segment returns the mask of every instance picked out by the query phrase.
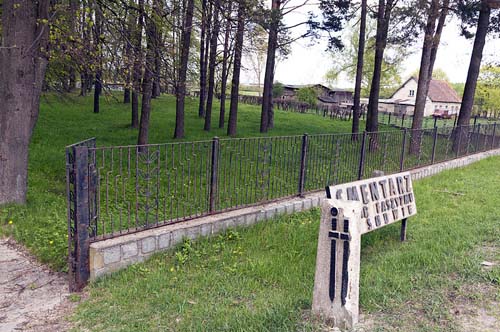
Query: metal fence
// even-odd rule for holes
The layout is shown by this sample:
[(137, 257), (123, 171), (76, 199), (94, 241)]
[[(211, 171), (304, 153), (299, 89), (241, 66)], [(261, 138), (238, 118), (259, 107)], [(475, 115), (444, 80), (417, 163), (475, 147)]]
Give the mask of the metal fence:
[(307, 135), (232, 139), (214, 139), (206, 141), (127, 146), (95, 147), (95, 138), (67, 147), (66, 157), (68, 201), (69, 262), (71, 274), (78, 274), (88, 257), (82, 248), (93, 242), (154, 227), (188, 220), (194, 218), (320, 190), (329, 185), (349, 182), (368, 177), (376, 170), (394, 173), (500, 147), (500, 133), (495, 124), (437, 128), (417, 130), (404, 129), (372, 133)]
[[(413, 114), (407, 114), (401, 113), (401, 114), (390, 112), (379, 111), (378, 118), (378, 123), (398, 128), (411, 128), (413, 121)], [(434, 116), (427, 116), (422, 119), (422, 128), (427, 129), (431, 129), (435, 127), (456, 127), (457, 125), (458, 115), (454, 114), (446, 118)], [(470, 118), (470, 125), (487, 124), (494, 124), (498, 119), (484, 115), (482, 116), (476, 115)], [(364, 119), (366, 118), (366, 113), (364, 113), (360, 116)]]

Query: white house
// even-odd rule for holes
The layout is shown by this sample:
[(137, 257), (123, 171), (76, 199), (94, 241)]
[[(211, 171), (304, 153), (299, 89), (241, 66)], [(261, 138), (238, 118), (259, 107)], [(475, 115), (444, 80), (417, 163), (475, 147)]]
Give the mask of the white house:
[[(434, 114), (441, 114), (456, 115), (459, 111), (461, 103), (461, 99), (453, 88), (445, 80), (431, 80), (429, 88), (429, 91), (425, 105), (424, 116), (431, 116)], [(411, 115), (414, 111), (418, 83), (416, 77), (411, 77), (392, 95), (390, 99), (381, 99), (379, 102), (379, 111), (386, 112)]]

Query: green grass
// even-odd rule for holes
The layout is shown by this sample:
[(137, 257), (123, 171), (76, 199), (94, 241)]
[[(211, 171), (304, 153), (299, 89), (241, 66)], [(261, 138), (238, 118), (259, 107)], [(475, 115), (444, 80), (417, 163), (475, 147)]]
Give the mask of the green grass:
[[(391, 125), (402, 127), (411, 128), (412, 124), (413, 118), (412, 116), (407, 116), (404, 120), (400, 117), (391, 114), (390, 119), (389, 114), (383, 113), (379, 113), (379, 124), (389, 124), (389, 120)], [(455, 118), (449, 119), (438, 119), (435, 125), (439, 128), (446, 127), (453, 127), (455, 123)], [(434, 128), (435, 119), (430, 115), (429, 117), (424, 117), (423, 121), (422, 128), (426, 129), (430, 129)], [(499, 121), (488, 119), (478, 118), (475, 124), (492, 124)], [(474, 125), (474, 116), (470, 120), (470, 125)]]
[[(65, 159), (64, 150), (67, 145), (92, 137), (96, 137), (98, 146), (136, 144), (138, 131), (129, 127), (130, 119), (130, 105), (125, 105), (120, 102), (121, 94), (101, 98), (101, 114), (92, 114), (92, 97), (80, 97), (73, 95), (49, 94), (42, 96), (40, 115), (30, 146), (28, 202), (26, 206), (5, 206), (0, 208), (0, 235), (12, 236), (24, 245), (43, 262), (58, 270), (66, 270), (67, 241)], [(351, 126), (349, 122), (326, 119), (315, 115), (291, 113), (277, 111), (275, 117), (275, 128), (267, 135), (259, 134), (260, 118), (260, 107), (240, 104), (238, 118), (238, 137), (289, 135), (348, 132)], [(153, 101), (153, 109), (151, 117), (150, 143), (160, 143), (173, 141), (172, 137), (175, 123), (175, 99), (171, 96), (163, 96)], [(215, 136), (226, 137), (226, 130), (217, 128), (209, 132), (203, 131), (203, 120), (197, 116), (197, 100), (188, 98), (186, 108), (186, 136), (184, 141), (206, 140)], [(218, 121), (218, 109), (216, 105), (213, 116), (213, 123), (216, 128)]]
[[(216, 237), (202, 239), (194, 243), (186, 242), (174, 250), (159, 254), (147, 261), (94, 282), (89, 287), (89, 297), (79, 305), (73, 317), (77, 331), (316, 331), (320, 329), (319, 323), (310, 317), (318, 227), (319, 210), (287, 216), (246, 229), (237, 229)], [(464, 168), (444, 172), (436, 176), (414, 183), (418, 214), (408, 222), (408, 242), (401, 244), (399, 240), (399, 224), (394, 224), (363, 236), (360, 300), (362, 310), (375, 319), (375, 331), (458, 331), (458, 326), (450, 310), (463, 285), (478, 285), (495, 289), (499, 298), (500, 267), (485, 271), (480, 265), (481, 260), (500, 260), (500, 197), (497, 192), (500, 185), (500, 157), (493, 157)], [(465, 295), (471, 305), (494, 299), (495, 292), (488, 294), (474, 289)], [(491, 258), (491, 247), (495, 254)]]

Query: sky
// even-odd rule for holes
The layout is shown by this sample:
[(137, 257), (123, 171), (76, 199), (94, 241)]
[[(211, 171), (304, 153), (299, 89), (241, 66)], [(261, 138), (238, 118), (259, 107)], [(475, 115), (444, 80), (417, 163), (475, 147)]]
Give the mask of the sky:
[[(304, 84), (321, 83), (326, 84), (325, 74), (332, 66), (335, 60), (330, 53), (326, 51), (327, 41), (325, 37), (311, 46), (311, 39), (303, 39), (296, 42), (292, 45), (292, 52), (287, 59), (278, 63), (276, 69), (275, 80), (286, 84)], [(452, 18), (448, 20), (447, 24), (444, 29), (436, 60), (435, 67), (444, 70), (452, 83), (465, 82), (472, 49), (473, 41), (460, 36), (459, 24), (457, 20)], [(414, 47), (414, 51), (403, 64), (402, 80), (406, 79), (419, 68), (422, 41), (418, 41)], [(285, 17), (285, 24), (290, 25), (306, 20), (309, 12), (319, 13), (317, 1), (311, 0), (309, 5), (294, 12)], [(490, 38), (487, 42), (483, 53), (483, 63), (487, 61), (500, 58), (500, 39), (495, 40)], [(354, 88), (354, 83), (343, 76), (333, 85), (344, 88)], [(247, 83), (256, 83), (255, 76), (248, 71), (242, 73), (242, 82)], [(304, 0), (292, 0), (292, 3), (302, 3)], [(294, 30), (295, 35), (301, 30)]]

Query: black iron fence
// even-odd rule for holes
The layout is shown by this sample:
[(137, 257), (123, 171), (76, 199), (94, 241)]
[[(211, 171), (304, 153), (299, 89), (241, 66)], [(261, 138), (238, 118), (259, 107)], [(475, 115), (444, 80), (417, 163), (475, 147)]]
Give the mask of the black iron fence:
[(162, 225), (184, 221), (198, 217), (312, 192), (333, 184), (345, 183), (370, 176), (376, 170), (393, 173), (500, 147), (500, 132), (495, 124), (476, 126), (435, 128), (418, 130), (405, 129), (372, 133), (308, 135), (230, 139), (214, 139), (206, 141), (127, 146), (95, 147), (95, 138), (70, 146), (66, 149), (68, 202), (68, 221), (70, 274), (77, 276), (75, 289), (88, 277), (80, 272), (88, 264), (88, 255), (85, 251), (89, 243)]

